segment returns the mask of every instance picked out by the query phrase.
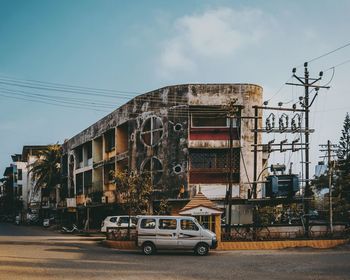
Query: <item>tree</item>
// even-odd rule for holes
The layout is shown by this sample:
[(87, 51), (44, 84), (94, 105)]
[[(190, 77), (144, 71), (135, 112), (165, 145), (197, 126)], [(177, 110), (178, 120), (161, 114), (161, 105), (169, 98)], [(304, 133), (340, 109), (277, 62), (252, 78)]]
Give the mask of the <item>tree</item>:
[(340, 139), (339, 144), (338, 156), (338, 160), (335, 167), (334, 190), (334, 196), (335, 214), (342, 220), (347, 221), (349, 217), (350, 205), (350, 118), (349, 113), (347, 113), (344, 121)]
[(349, 161), (350, 159), (350, 118), (349, 113), (347, 113), (343, 124), (342, 134), (340, 138), (339, 145), (338, 158), (341, 160)]
[(32, 177), (34, 184), (34, 191), (42, 191), (44, 188), (48, 194), (60, 183), (61, 174), (60, 169), (61, 156), (62, 154), (61, 150), (61, 146), (57, 144), (54, 145), (50, 145), (39, 154), (39, 158), (32, 164), (31, 164), (29, 172), (33, 173)]
[(115, 171), (113, 175), (116, 186), (116, 191), (119, 197), (120, 202), (122, 203), (122, 207), (126, 210), (129, 216), (137, 215), (142, 214), (146, 214), (150, 212), (151, 204), (152, 202), (151, 197), (153, 189), (151, 178), (148, 174), (143, 173), (139, 174), (137, 172)]
[(137, 172), (133, 171), (129, 173), (128, 171), (118, 171), (112, 172), (113, 177), (116, 184), (116, 193), (118, 194), (119, 200), (123, 209), (125, 209), (129, 216), (128, 223), (127, 235), (130, 241), (131, 236), (130, 225), (130, 217), (135, 216), (141, 214), (149, 214), (151, 206), (152, 201), (151, 196), (153, 191), (153, 187), (151, 178), (148, 174), (144, 173), (138, 174)]

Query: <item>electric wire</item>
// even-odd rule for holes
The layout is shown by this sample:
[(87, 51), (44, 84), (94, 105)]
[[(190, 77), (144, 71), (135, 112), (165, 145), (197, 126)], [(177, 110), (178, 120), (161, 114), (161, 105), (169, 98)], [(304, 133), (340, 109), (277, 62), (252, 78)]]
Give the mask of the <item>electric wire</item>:
[(63, 107), (77, 109), (91, 110), (103, 112), (108, 112), (105, 110), (101, 110), (96, 108), (92, 108), (77, 106), (69, 105), (65, 105), (58, 103), (47, 102), (42, 100), (35, 100), (28, 98), (13, 96), (7, 94), (9, 93), (5, 93), (0, 91), (0, 96), (6, 98), (15, 99), (24, 101), (28, 101), (32, 102), (41, 103), (49, 105), (53, 105)]
[(0, 87), (0, 90), (5, 91), (8, 93), (12, 93), (12, 94), (21, 96), (25, 97), (38, 98), (46, 100), (53, 101), (65, 104), (78, 105), (85, 105), (93, 107), (110, 108), (114, 108), (114, 106), (113, 105), (109, 105), (106, 103), (88, 102), (84, 100), (76, 99), (67, 97), (63, 98), (59, 96), (54, 97), (46, 95), (41, 94), (31, 93), (20, 91), (16, 91), (6, 88)]
[(119, 90), (109, 89), (91, 87), (72, 85), (71, 85), (60, 83), (49, 82), (36, 80), (28, 79), (22, 79), (6, 76), (4, 76), (0, 75), (0, 80), (5, 80), (15, 82), (20, 82), (30, 84), (40, 84), (57, 87), (62, 88), (70, 88), (82, 90), (86, 91), (99, 92), (119, 93), (130, 94), (141, 94), (140, 92), (132, 91)]
[[(307, 63), (311, 63), (324, 57), (334, 53), (340, 50), (349, 46), (350, 46), (350, 42), (349, 42), (345, 44), (332, 50), (321, 55), (307, 61)], [(302, 64), (298, 66), (295, 68), (299, 68), (303, 66), (305, 64)]]

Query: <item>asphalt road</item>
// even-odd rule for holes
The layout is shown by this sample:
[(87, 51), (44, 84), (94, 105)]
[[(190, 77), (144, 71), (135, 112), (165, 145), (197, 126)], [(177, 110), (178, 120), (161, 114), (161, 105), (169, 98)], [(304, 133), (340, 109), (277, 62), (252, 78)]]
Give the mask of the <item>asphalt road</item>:
[(139, 279), (188, 279), (304, 279), (350, 279), (350, 246), (345, 246), (329, 250), (317, 250), (309, 248), (268, 251), (249, 251), (211, 252), (207, 257), (198, 257), (189, 252), (161, 252), (153, 256), (143, 256), (140, 252), (124, 251), (105, 248), (90, 238), (83, 238), (70, 235), (63, 235), (38, 228), (0, 224), (0, 279), (36, 279), (40, 280), (61, 279)]

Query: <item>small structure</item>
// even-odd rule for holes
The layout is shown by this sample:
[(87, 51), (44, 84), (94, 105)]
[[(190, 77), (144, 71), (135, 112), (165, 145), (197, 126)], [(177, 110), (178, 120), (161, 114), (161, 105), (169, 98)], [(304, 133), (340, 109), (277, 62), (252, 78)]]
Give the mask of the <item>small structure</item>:
[(199, 192), (179, 211), (179, 215), (192, 216), (196, 217), (199, 222), (205, 227), (210, 230), (216, 233), (218, 241), (221, 241), (221, 214), (224, 212), (220, 209), (210, 200), (201, 192)]

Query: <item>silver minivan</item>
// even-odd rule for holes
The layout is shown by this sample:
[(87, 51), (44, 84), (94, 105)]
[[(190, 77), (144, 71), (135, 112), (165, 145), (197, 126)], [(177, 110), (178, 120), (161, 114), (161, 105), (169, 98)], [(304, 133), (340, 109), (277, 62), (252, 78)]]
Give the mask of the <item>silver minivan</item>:
[(162, 250), (173, 250), (177, 249), (186, 250), (193, 250), (198, 255), (203, 256), (208, 254), (209, 250), (217, 247), (217, 243), (216, 234), (202, 227), (194, 217), (180, 216), (138, 216), (137, 231), (137, 246), (140, 247), (145, 255), (152, 255), (157, 249)]

